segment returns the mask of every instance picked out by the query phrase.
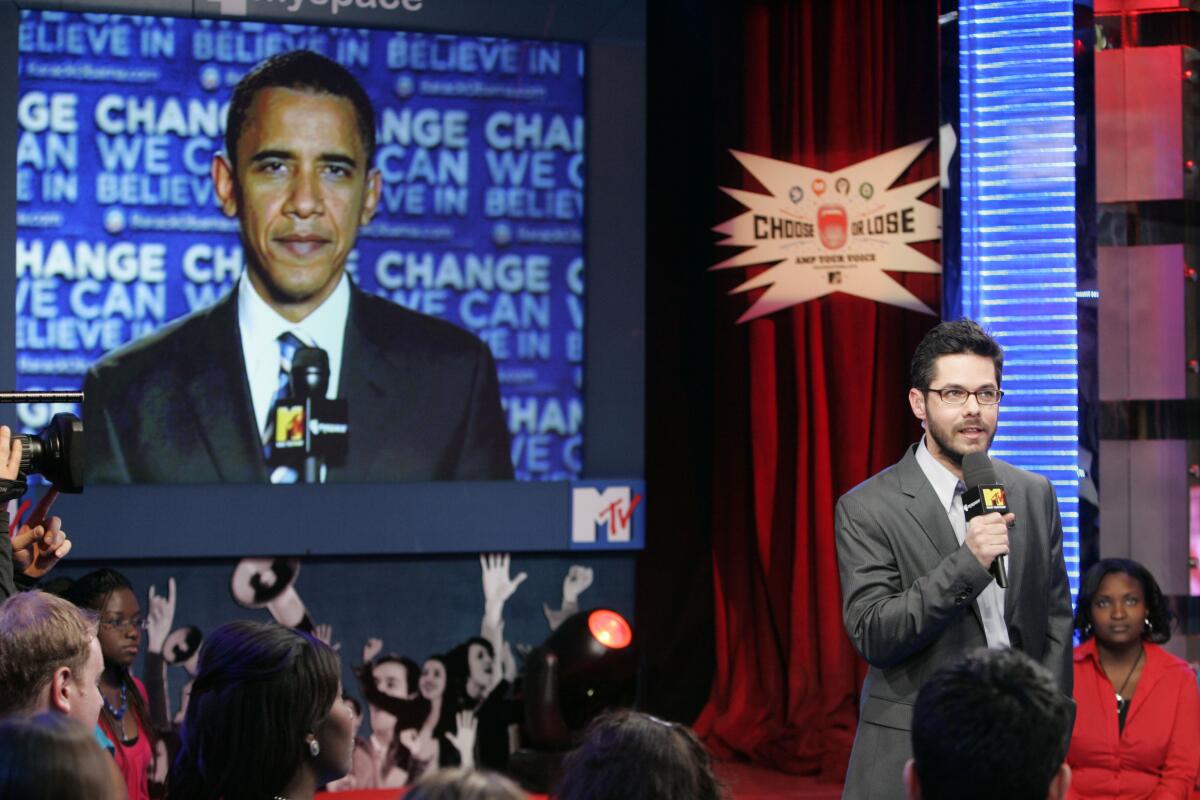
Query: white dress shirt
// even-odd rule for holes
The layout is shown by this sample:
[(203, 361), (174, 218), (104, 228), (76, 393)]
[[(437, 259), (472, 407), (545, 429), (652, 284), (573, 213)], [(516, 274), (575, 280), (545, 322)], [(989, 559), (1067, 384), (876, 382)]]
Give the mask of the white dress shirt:
[[(966, 525), (960, 491), (961, 481), (933, 456), (927, 447), (923, 436), (916, 452), (916, 459), (942, 505), (945, 509), (960, 546), (965, 541)], [(993, 579), (978, 596), (975, 601), (983, 624), (986, 641), (991, 648), (1006, 648), (1011, 646), (1004, 615), (1005, 589), (1000, 588)], [(1008, 565), (1011, 571), (1011, 560)]]
[(307, 345), (321, 348), (328, 353), (330, 376), (326, 397), (332, 400), (337, 395), (350, 300), (349, 279), (344, 273), (332, 294), (306, 318), (295, 324), (280, 315), (263, 300), (243, 272), (238, 288), (237, 308), (244, 362), (259, 433), (268, 425), (272, 401), (279, 384), (280, 360), (278, 337), (286, 332), (291, 332)]

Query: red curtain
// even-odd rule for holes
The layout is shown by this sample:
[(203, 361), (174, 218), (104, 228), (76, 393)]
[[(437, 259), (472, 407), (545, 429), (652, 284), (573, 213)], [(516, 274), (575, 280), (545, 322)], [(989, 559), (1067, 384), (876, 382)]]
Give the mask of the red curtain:
[[(857, 695), (865, 669), (844, 632), (833, 532), (833, 511), (837, 496), (896, 460), (921, 433), (907, 406), (909, 356), (936, 318), (838, 293), (742, 326), (734, 323), (751, 298), (724, 295), (747, 275), (727, 270), (716, 275), (714, 289), (721, 293), (716, 335), (713, 545), (716, 669), (710, 700), (695, 726), (716, 754), (746, 758), (774, 768), (842, 780), (857, 720)], [(757, 154), (832, 171), (938, 133), (938, 44), (936, 3), (881, 0), (839, 0), (832, 2), (757, 3), (744, 5), (741, 48), (743, 141), (724, 143)], [(940, 282), (936, 276), (891, 273), (933, 309), (940, 308)], [(899, 182), (937, 175), (936, 142)], [(726, 185), (757, 186), (731, 162)]]

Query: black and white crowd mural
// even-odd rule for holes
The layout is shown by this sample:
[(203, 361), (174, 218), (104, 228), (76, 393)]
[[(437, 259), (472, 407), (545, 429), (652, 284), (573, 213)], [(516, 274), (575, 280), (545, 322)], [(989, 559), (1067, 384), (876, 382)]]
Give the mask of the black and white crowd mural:
[[(156, 726), (164, 731), (157, 741), (152, 785), (162, 786), (205, 633), (232, 619), (270, 620), (307, 630), (336, 649), (342, 659), (344, 696), (359, 721), (352, 772), (327, 788), (334, 790), (403, 786), (437, 766), (462, 764), (503, 768), (517, 744), (522, 707), (513, 693), (522, 673), (524, 655), (543, 642), (558, 625), (582, 608), (609, 607), (632, 620), (633, 560), (627, 555), (590, 555), (586, 558), (540, 555), (485, 554), (474, 556), (333, 559), (257, 558), (199, 563), (102, 565), (120, 571), (132, 584), (145, 622), (133, 671), (145, 684)], [(61, 585), (101, 565), (75, 562), (56, 570), (54, 580)]]

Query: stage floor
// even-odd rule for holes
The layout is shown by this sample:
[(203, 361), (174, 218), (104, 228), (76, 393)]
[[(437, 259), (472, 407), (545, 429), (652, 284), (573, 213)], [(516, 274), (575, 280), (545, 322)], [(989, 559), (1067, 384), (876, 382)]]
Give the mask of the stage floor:
[[(715, 771), (728, 790), (730, 800), (840, 800), (842, 791), (841, 784), (822, 784), (812, 777), (790, 775), (745, 763), (735, 762), (717, 762)], [(396, 800), (404, 795), (402, 790), (368, 790), (316, 795), (321, 800)], [(545, 795), (530, 795), (530, 800), (544, 800)], [(1200, 800), (1200, 790), (1192, 793), (1191, 800)]]
[[(717, 774), (728, 790), (731, 800), (840, 800), (842, 785), (819, 784), (815, 778), (791, 775), (740, 762), (717, 762), (716, 767)], [(386, 790), (368, 790), (321, 794), (317, 796), (321, 800), (396, 800), (404, 793), (398, 789)], [(530, 795), (530, 800), (541, 800), (546, 795)]]
[(791, 775), (746, 763), (734, 762), (717, 762), (716, 772), (734, 800), (841, 800), (842, 784), (821, 784), (813, 777)]

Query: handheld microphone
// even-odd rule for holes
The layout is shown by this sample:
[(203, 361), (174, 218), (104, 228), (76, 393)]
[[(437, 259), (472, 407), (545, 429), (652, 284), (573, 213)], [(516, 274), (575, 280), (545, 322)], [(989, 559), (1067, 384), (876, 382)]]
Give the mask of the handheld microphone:
[(343, 400), (327, 400), (325, 396), (328, 386), (330, 371), (327, 352), (319, 348), (303, 347), (297, 349), (292, 359), (291, 380), (291, 397), (279, 399), (274, 410), (274, 450), (279, 460), (293, 465), (299, 470), (303, 483), (320, 483), (323, 466), (344, 464), (347, 455), (349, 430), (347, 401)]
[[(1004, 485), (998, 483), (994, 466), (985, 452), (972, 452), (965, 455), (962, 462), (963, 480), (967, 488), (962, 497), (964, 515), (967, 522), (979, 515), (995, 512), (1004, 514), (1009, 512)], [(1006, 563), (1007, 556), (999, 555), (992, 562), (990, 571), (999, 587), (1004, 588), (1008, 586)]]

